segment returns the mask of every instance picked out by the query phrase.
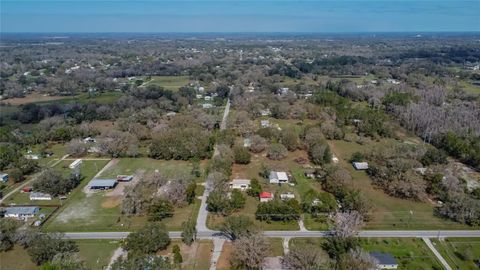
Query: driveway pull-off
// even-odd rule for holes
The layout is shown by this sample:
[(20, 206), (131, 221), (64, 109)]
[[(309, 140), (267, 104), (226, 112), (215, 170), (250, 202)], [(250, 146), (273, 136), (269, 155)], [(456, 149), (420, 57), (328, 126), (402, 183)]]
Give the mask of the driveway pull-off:
[(429, 238), (423, 237), (422, 238), (425, 243), (434, 254), (446, 270), (452, 270), (452, 269), (448, 264), (446, 261), (441, 255), (435, 248), (433, 244), (430, 240)]

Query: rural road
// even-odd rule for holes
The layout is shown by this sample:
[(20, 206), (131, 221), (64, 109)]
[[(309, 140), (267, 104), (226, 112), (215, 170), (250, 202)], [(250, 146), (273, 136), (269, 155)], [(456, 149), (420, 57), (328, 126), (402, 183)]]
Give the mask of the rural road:
[[(480, 237), (480, 230), (444, 230), (440, 231), (436, 230), (423, 230), (401, 231), (389, 231), (360, 231), (358, 237), (370, 237), (374, 238), (379, 237), (414, 238), (426, 238), (449, 237)], [(65, 232), (65, 238), (76, 239), (118, 239), (125, 238), (130, 232)], [(307, 237), (312, 238), (325, 237), (330, 235), (331, 231), (265, 231), (264, 234), (268, 237)], [(199, 230), (197, 234), (197, 238), (207, 238), (218, 237), (221, 233), (212, 230), (204, 231)], [(173, 231), (169, 232), (170, 238), (181, 238), (181, 231)]]
[[(205, 189), (201, 199), (201, 203), (198, 216), (197, 219), (196, 228), (198, 232), (206, 232), (211, 233), (212, 231), (211, 230), (207, 228), (206, 223), (208, 214), (206, 201), (210, 191), (210, 186), (208, 182), (205, 185)], [(222, 130), (226, 129), (228, 116), (230, 108), (230, 99), (228, 99), (224, 111), (222, 119), (220, 126), (220, 130)], [(215, 146), (214, 155), (213, 153), (214, 158), (217, 154), (218, 156), (217, 146)]]

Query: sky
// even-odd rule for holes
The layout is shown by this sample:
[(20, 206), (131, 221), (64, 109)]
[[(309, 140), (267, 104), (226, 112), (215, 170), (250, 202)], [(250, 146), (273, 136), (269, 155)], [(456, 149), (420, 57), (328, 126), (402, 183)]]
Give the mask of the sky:
[(312, 0), (303, 1), (293, 0), (220, 0), (213, 1), (195, 0), (109, 0), (105, 1), (89, 0), (53, 0), (48, 1), (38, 0), (0, 0), (0, 32), (153, 32), (157, 33), (166, 32), (293, 32), (338, 33), (375, 32), (449, 32), (480, 31), (480, 0), (473, 1), (451, 0), (425, 0), (421, 1), (411, 0), (338, 0), (334, 1)]

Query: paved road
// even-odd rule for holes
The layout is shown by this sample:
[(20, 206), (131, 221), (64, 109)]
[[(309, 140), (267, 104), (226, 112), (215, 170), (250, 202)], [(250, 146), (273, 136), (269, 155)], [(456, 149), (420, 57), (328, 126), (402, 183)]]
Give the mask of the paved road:
[(435, 248), (429, 238), (424, 237), (422, 238), (425, 243), (428, 247), (434, 254), (446, 270), (452, 270), (452, 269), (448, 264), (446, 261), (441, 255)]
[[(426, 238), (449, 237), (480, 237), (480, 230), (444, 230), (440, 231), (430, 230), (417, 230), (415, 231), (360, 231), (358, 237), (384, 237), (407, 238)], [(68, 232), (64, 234), (66, 238), (79, 239), (118, 239), (125, 238), (130, 232)], [(264, 234), (268, 237), (328, 237), (330, 233), (329, 231), (265, 231)], [(218, 231), (211, 231), (213, 230), (203, 231), (198, 230), (197, 238), (208, 238), (217, 237), (220, 235)], [(173, 231), (169, 233), (171, 238), (181, 238), (181, 231)]]
[[(31, 184), (37, 178), (40, 173), (40, 172), (31, 177), (31, 179), (23, 183), (16, 188), (4, 195), (2, 199), (0, 199), (0, 204), (3, 203), (4, 200), (18, 191), (24, 187)], [(60, 159), (55, 162), (51, 165), (49, 166), (52, 168), (54, 167), (61, 162), (66, 159), (69, 155), (67, 155), (69, 154), (65, 155)]]

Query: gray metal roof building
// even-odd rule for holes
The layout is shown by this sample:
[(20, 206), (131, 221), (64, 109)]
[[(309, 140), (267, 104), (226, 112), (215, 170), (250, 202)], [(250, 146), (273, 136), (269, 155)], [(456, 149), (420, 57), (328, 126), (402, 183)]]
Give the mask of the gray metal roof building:
[(94, 179), (90, 181), (89, 185), (90, 189), (111, 189), (115, 187), (117, 183), (117, 180), (115, 179)]

